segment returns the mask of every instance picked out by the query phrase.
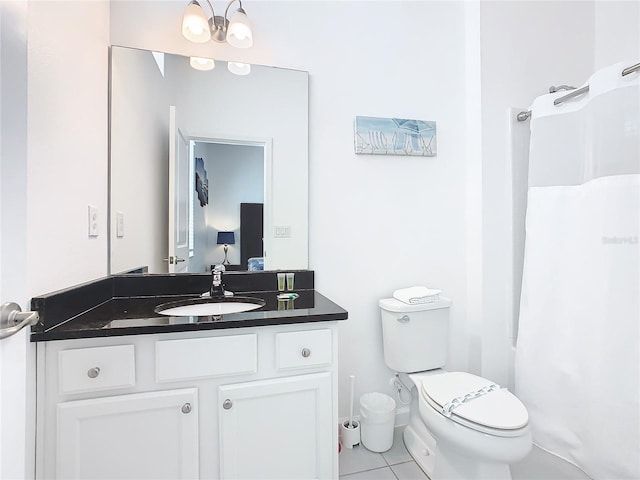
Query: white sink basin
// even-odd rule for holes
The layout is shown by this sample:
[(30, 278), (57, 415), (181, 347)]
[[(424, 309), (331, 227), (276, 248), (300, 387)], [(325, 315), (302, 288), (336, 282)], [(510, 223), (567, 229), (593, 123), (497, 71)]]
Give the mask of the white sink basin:
[(197, 299), (174, 302), (160, 305), (155, 309), (156, 313), (169, 316), (217, 316), (227, 314), (244, 312), (254, 310), (264, 306), (265, 302), (261, 299), (245, 297), (241, 298), (237, 297), (233, 300), (227, 299)]

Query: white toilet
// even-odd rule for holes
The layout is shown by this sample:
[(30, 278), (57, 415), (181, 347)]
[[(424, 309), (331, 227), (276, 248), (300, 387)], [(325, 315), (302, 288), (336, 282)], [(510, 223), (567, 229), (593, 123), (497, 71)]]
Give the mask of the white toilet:
[(391, 298), (379, 300), (382, 319), (385, 363), (396, 372), (400, 373), (402, 380), (412, 382), (409, 425), (404, 430), (404, 442), (410, 454), (432, 480), (451, 479), (473, 480), (478, 479), (511, 479), (509, 464), (524, 458), (532, 448), (532, 438), (528, 422), (528, 412), (518, 398), (505, 389), (484, 378), (464, 372), (447, 372), (441, 369), (446, 363), (450, 299), (442, 298), (432, 303), (410, 305)]

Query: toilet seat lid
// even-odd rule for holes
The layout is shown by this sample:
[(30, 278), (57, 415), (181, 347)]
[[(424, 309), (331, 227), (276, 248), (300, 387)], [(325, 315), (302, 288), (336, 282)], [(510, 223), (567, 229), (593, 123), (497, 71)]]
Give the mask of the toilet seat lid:
[[(507, 430), (519, 429), (528, 425), (528, 412), (520, 400), (505, 388), (501, 388), (461, 404), (452, 410), (451, 419), (455, 421), (463, 420), (462, 423), (473, 428), (473, 424), (494, 429)], [(422, 378), (421, 390), (427, 401), (441, 414), (443, 407), (457, 397), (462, 397), (467, 394), (479, 390), (494, 383), (479, 376), (464, 372), (451, 372)]]

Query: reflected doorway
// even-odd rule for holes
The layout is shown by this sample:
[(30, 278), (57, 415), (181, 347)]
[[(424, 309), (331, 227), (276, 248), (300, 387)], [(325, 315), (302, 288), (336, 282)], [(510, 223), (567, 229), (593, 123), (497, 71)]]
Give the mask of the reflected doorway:
[[(263, 235), (264, 230), (265, 178), (265, 147), (254, 142), (230, 141), (215, 139), (198, 139), (192, 141), (191, 153), (194, 173), (200, 181), (200, 189), (193, 188), (191, 201), (192, 219), (191, 237), (192, 251), (189, 260), (189, 272), (203, 272), (210, 271), (212, 265), (219, 264), (225, 259), (224, 244), (218, 244), (218, 232), (234, 232), (234, 244), (228, 244), (228, 270), (247, 270), (248, 253), (252, 257), (264, 257), (264, 248)], [(252, 215), (241, 214), (245, 204), (252, 205)]]

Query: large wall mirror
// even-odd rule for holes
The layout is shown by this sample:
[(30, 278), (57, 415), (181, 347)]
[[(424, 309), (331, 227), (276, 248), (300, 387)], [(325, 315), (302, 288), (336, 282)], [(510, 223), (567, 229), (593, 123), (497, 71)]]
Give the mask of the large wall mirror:
[(145, 271), (151, 273), (184, 272), (202, 273), (227, 260), (229, 270), (280, 269), (308, 269), (308, 72), (253, 65), (247, 75), (232, 74), (225, 62), (217, 61), (213, 70), (203, 71), (191, 67), (189, 57), (114, 46), (111, 50), (110, 107), (110, 273)]

